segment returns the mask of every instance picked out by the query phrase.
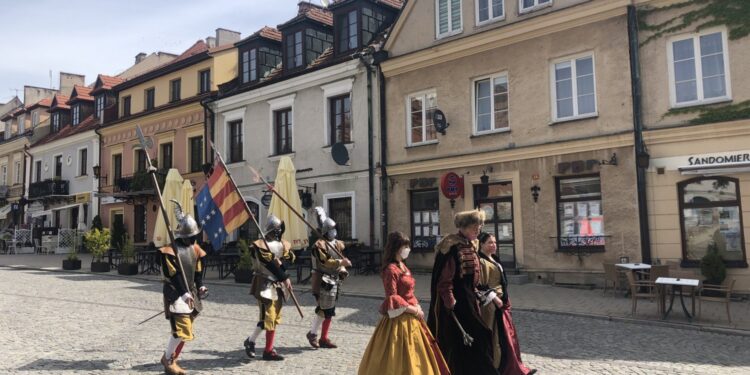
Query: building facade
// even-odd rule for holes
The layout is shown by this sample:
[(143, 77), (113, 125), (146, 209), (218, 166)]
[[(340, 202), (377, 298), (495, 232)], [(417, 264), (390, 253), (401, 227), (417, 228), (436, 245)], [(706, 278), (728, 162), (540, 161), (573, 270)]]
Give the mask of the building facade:
[[(652, 257), (663, 262), (676, 263), (700, 279), (700, 261), (713, 243), (727, 265), (727, 281), (736, 280), (735, 290), (745, 293), (750, 292), (750, 274), (747, 261), (750, 210), (747, 199), (750, 189), (750, 121), (747, 114), (750, 87), (746, 84), (750, 79), (746, 61), (750, 55), (750, 37), (732, 37), (733, 25), (720, 23), (713, 27), (697, 30), (696, 26), (704, 20), (700, 17), (682, 30), (662, 33), (657, 30), (642, 29), (639, 35), (641, 46), (639, 50), (643, 97), (643, 136), (647, 152), (651, 159), (647, 171), (647, 185)], [(663, 10), (656, 9), (675, 2), (657, 1), (639, 8), (642, 24), (653, 25), (703, 9), (706, 4)]]
[[(633, 135), (633, 122), (626, 1), (539, 0), (525, 1), (438, 0), (407, 3), (385, 46), (391, 57), (381, 65), (386, 78), (387, 120), (388, 228), (408, 232), (414, 243), (411, 258), (417, 268), (432, 268), (435, 243), (443, 236), (456, 231), (452, 219), (454, 212), (477, 207), (488, 215), (484, 230), (497, 235), (500, 258), (507, 267), (528, 272), (534, 280), (568, 283), (593, 283), (604, 262), (612, 262), (624, 257), (635, 260), (641, 257)], [(449, 126), (442, 135), (436, 127), (436, 112), (446, 119)]]
[(117, 99), (116, 111), (111, 118), (105, 117), (105, 121), (99, 132), (101, 136), (101, 153), (97, 163), (100, 169), (101, 220), (106, 227), (121, 219), (134, 244), (163, 243), (169, 239), (154, 239), (153, 234), (158, 208), (150, 178), (146, 172), (146, 153), (141, 147), (136, 134), (136, 126), (140, 126), (150, 143), (148, 151), (153, 163), (159, 170), (158, 177), (162, 182), (168, 169), (177, 168), (184, 178), (191, 181), (196, 189), (200, 189), (204, 181), (203, 169), (205, 144), (204, 109), (200, 103), (218, 89), (217, 85), (233, 79), (236, 72), (237, 56), (232, 44), (239, 39), (239, 34), (219, 28), (216, 38), (210, 37), (208, 42), (200, 40), (183, 53), (165, 64), (114, 86), (114, 92)]
[[(296, 169), (296, 178), (302, 199), (304, 214), (315, 221), (313, 207), (322, 206), (337, 223), (338, 239), (382, 248), (378, 170), (380, 158), (380, 103), (377, 71), (371, 60), (373, 51), (379, 49), (382, 43), (382, 34), (394, 21), (401, 7), (401, 1), (348, 0), (336, 2), (326, 9), (301, 1), (296, 17), (274, 28), (266, 27), (237, 44), (239, 63), (237, 80), (223, 87), (217, 100), (212, 103), (216, 117), (213, 140), (226, 162), (248, 204), (259, 218), (267, 217), (268, 193), (264, 185), (253, 179), (248, 167), (256, 168), (268, 180), (273, 181), (281, 156), (291, 157)], [(247, 236), (254, 238), (258, 236), (257, 230), (249, 222), (229, 237), (228, 241)]]

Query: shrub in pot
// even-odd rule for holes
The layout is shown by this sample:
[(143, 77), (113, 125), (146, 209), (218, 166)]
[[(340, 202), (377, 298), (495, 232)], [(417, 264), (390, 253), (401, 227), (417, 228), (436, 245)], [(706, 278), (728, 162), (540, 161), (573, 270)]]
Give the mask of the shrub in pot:
[(122, 261), (118, 266), (118, 274), (125, 275), (134, 275), (138, 274), (138, 265), (135, 259), (135, 250), (129, 237), (126, 237), (124, 242), (121, 248), (122, 257)]
[(84, 236), (84, 242), (86, 247), (91, 253), (93, 257), (92, 259), (91, 268), (92, 272), (109, 272), (109, 262), (103, 262), (102, 259), (104, 255), (109, 249), (111, 238), (109, 229), (106, 228), (101, 230), (97, 229), (87, 232)]
[[(720, 286), (726, 277), (726, 266), (724, 261), (719, 252), (718, 247), (715, 242), (711, 242), (708, 246), (706, 255), (701, 259), (700, 263), (701, 273), (705, 278), (703, 282), (706, 285), (711, 285)], [(713, 293), (718, 294), (713, 296), (720, 296), (720, 293), (713, 291), (704, 291), (704, 293)]]
[(252, 282), (252, 277), (253, 273), (252, 270), (253, 262), (249, 247), (245, 239), (240, 239), (238, 243), (240, 250), (240, 255), (236, 270), (235, 271), (235, 283), (244, 283), (248, 284)]
[(81, 261), (78, 257), (78, 238), (76, 235), (73, 240), (73, 246), (71, 252), (67, 256), (62, 262), (62, 266), (63, 270), (77, 270), (81, 268)]

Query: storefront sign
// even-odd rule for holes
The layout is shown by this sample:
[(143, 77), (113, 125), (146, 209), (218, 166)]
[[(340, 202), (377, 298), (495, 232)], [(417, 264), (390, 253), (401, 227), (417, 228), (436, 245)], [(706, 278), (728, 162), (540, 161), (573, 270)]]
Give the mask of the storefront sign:
[(450, 172), (442, 177), (440, 187), (441, 187), (441, 191), (446, 198), (453, 200), (463, 196), (464, 184), (463, 178), (459, 176), (454, 172)]
[(80, 193), (82, 194), (77, 194), (75, 197), (75, 203), (88, 203), (90, 200), (91, 193)]
[(750, 150), (742, 150), (738, 151), (734, 151), (704, 154), (698, 154), (686, 155), (651, 159), (651, 169), (662, 168), (669, 170), (678, 170), (691, 169), (698, 170), (710, 168), (728, 168), (750, 164)]
[(601, 161), (589, 159), (591, 160), (580, 160), (569, 162), (564, 162), (558, 163), (557, 168), (559, 174), (564, 174), (569, 172), (576, 173), (580, 173), (585, 171), (589, 171), (593, 170), (594, 166), (599, 165)]
[(430, 188), (434, 186), (435, 186), (437, 179), (435, 178), (419, 178), (417, 179), (411, 179), (409, 180), (409, 184), (411, 189), (422, 188)]
[(750, 153), (733, 153), (729, 154), (714, 156), (692, 156), (688, 158), (688, 166), (716, 165), (732, 163), (750, 163)]

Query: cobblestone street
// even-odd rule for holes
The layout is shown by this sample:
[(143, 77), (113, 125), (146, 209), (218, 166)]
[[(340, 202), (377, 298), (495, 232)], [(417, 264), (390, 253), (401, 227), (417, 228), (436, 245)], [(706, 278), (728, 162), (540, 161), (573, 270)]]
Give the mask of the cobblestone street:
[[(158, 312), (161, 302), (160, 285), (153, 281), (77, 273), (67, 273), (0, 268), (0, 333), (0, 344), (4, 360), (0, 366), (0, 374), (88, 374), (163, 373), (158, 362), (167, 340), (169, 325), (161, 316), (139, 326), (137, 323)], [(750, 374), (750, 337), (739, 336), (542, 313), (517, 311), (515, 315), (525, 362), (543, 374)], [(247, 359), (241, 344), (255, 323), (257, 311), (254, 300), (247, 293), (247, 287), (210, 284), (211, 293), (203, 314), (196, 322), (196, 341), (187, 344), (180, 364), (194, 374), (354, 374), (377, 320), (379, 300), (343, 295), (332, 329), (332, 338), (340, 347), (335, 350), (312, 350), (303, 335), (309, 327), (309, 319), (302, 321), (290, 305), (284, 309), (284, 321), (276, 337), (277, 350), (288, 360), (272, 363)], [(312, 312), (312, 296), (305, 292), (298, 295), (307, 318)]]

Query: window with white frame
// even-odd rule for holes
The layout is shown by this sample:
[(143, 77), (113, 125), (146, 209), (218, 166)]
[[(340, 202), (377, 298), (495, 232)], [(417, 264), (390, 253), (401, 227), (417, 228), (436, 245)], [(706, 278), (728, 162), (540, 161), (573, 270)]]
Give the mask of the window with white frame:
[(508, 81), (507, 74), (499, 74), (484, 78), (475, 81), (474, 86), (475, 117), (474, 122), (475, 126), (474, 130), (475, 134), (480, 134), (500, 130), (504, 130), (509, 128), (508, 115)]
[(329, 217), (335, 221), (338, 235), (338, 238), (344, 240), (350, 240), (356, 237), (355, 219), (354, 192), (348, 192), (346, 193), (337, 193), (324, 195), (326, 210), (329, 214)]
[(78, 158), (79, 156), (79, 165), (78, 176), (83, 176), (87, 175), (87, 150), (88, 149), (84, 148), (83, 149), (79, 149), (78, 154), (79, 152)]
[(408, 98), (407, 107), (408, 112), (407, 123), (408, 145), (417, 145), (425, 143), (430, 143), (437, 140), (436, 135), (436, 131), (433, 120), (433, 114), (437, 107), (437, 98), (435, 92), (430, 92), (413, 95)]
[(3, 164), (4, 165), (0, 166), (0, 185), (7, 185), (7, 165)]
[(548, 6), (552, 4), (552, 0), (519, 0), (519, 7), (520, 13), (530, 12), (537, 9)]
[(95, 114), (97, 118), (102, 119), (105, 105), (105, 98), (106, 100), (105, 94), (101, 94), (95, 97)]
[(699, 104), (730, 99), (730, 88), (728, 76), (728, 61), (726, 48), (725, 31), (712, 31), (685, 37), (678, 37), (670, 41), (668, 48), (669, 54), (671, 105), (676, 106)]
[(19, 161), (15, 161), (14, 164), (14, 184), (18, 184), (22, 183), (21, 166), (21, 162)]
[(436, 10), (437, 36), (438, 38), (454, 34), (460, 32), (462, 29), (462, 16), (461, 14), (462, 0), (436, 0)]
[(72, 125), (78, 125), (80, 122), (80, 104), (77, 104), (72, 107)]
[(476, 0), (477, 18), (477, 24), (483, 24), (488, 23), (492, 21), (504, 19), (504, 0)]
[(552, 94), (553, 120), (557, 121), (596, 115), (595, 76), (593, 55), (587, 55), (553, 63), (552, 68), (553, 87)]
[(19, 117), (18, 130), (18, 134), (23, 134), (25, 131), (25, 125), (26, 115), (22, 115)]

